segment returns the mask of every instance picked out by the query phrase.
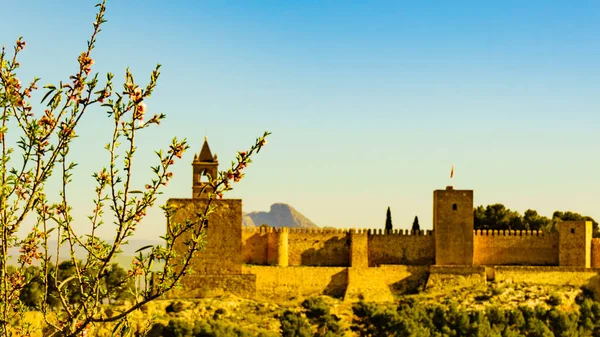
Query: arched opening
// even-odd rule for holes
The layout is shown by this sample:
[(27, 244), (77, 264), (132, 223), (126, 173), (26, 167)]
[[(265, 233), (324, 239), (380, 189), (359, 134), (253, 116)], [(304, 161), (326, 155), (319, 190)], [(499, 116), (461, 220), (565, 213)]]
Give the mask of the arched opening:
[(207, 175), (208, 174), (208, 170), (204, 168), (199, 176), (199, 183), (208, 183), (209, 181), (209, 179)]
[(452, 206), (453, 211), (456, 211), (457, 209), (457, 205), (455, 202)]

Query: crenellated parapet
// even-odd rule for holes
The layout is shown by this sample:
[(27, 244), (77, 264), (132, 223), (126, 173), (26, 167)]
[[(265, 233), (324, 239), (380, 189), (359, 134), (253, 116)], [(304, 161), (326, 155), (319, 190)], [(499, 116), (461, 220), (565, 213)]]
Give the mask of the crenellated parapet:
[(546, 233), (540, 230), (474, 230), (473, 232), (475, 236), (539, 236), (541, 237), (551, 235), (556, 235), (551, 233)]
[(542, 231), (534, 230), (473, 230), (474, 254), (474, 265), (558, 265), (558, 253), (559, 235), (556, 233), (546, 233)]
[(284, 227), (279, 227), (261, 226), (259, 227), (243, 227), (242, 232), (249, 234), (259, 233), (263, 234), (277, 232), (287, 231), (288, 233), (315, 234), (345, 234), (349, 233), (353, 229), (341, 228), (306, 228)]
[(400, 236), (432, 236), (434, 231), (430, 230), (423, 230), (415, 231), (411, 230), (395, 229), (391, 231), (388, 231), (380, 229), (369, 229), (368, 232), (369, 235), (377, 235)]
[(350, 233), (351, 230), (346, 228), (289, 228), (289, 233), (292, 234), (320, 234), (318, 235), (325, 234), (346, 234)]
[(275, 227), (261, 226), (259, 227), (242, 227), (242, 233), (249, 234), (253, 234), (258, 233), (262, 234), (283, 232), (284, 230), (289, 232), (290, 228), (284, 227)]
[(305, 228), (283, 227), (277, 227), (262, 226), (258, 227), (242, 227), (242, 232), (245, 234), (257, 234), (278, 233), (285, 230), (290, 234), (314, 234), (318, 235), (331, 234), (348, 234), (352, 233), (359, 234), (377, 235), (404, 236), (431, 236), (434, 234), (432, 230), (422, 230), (418, 231), (399, 229), (395, 229), (391, 231), (386, 231), (381, 229), (363, 228)]

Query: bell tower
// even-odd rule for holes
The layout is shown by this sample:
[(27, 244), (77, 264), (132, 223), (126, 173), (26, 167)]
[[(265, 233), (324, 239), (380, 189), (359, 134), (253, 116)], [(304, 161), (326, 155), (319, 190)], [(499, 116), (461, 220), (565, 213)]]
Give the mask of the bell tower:
[[(192, 163), (193, 171), (193, 181), (192, 185), (193, 193), (192, 198), (195, 199), (206, 198), (208, 193), (212, 192), (212, 188), (208, 184), (209, 181), (208, 176), (212, 179), (216, 179), (218, 172), (218, 162), (216, 154), (213, 156), (209, 147), (206, 136), (203, 145), (199, 155), (194, 155), (194, 159)], [(204, 191), (201, 190), (205, 187)]]

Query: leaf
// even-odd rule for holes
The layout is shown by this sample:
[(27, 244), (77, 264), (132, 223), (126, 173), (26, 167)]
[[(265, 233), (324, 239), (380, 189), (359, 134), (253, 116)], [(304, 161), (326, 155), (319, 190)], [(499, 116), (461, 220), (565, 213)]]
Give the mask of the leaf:
[(52, 94), (55, 89), (49, 89), (51, 90), (47, 90), (49, 91), (45, 94), (40, 103), (42, 103)]
[(142, 247), (135, 251), (135, 253), (136, 253), (140, 252), (149, 248), (151, 248), (154, 246), (152, 245), (149, 245)]

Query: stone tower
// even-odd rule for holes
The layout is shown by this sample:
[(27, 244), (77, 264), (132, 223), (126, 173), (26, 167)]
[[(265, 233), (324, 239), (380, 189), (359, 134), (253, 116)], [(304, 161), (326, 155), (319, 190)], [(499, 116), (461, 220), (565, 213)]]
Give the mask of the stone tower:
[(435, 265), (453, 265), (472, 266), (474, 261), (473, 256), (473, 232), (474, 228), (473, 201), (473, 190), (455, 190), (450, 185), (444, 190), (438, 190), (434, 191), (434, 205), (433, 226), (435, 238)]
[(593, 232), (593, 225), (591, 221), (566, 221), (558, 223), (559, 231), (559, 266), (581, 267), (590, 268), (591, 266), (591, 253), (592, 249), (591, 245)]
[[(216, 177), (218, 168), (217, 156), (212, 156), (206, 137), (200, 153), (194, 156), (192, 164), (193, 169), (192, 198), (186, 199), (169, 199), (166, 203), (176, 211), (171, 220), (173, 224), (185, 224), (189, 222), (195, 226), (200, 226), (202, 222), (199, 214), (205, 214), (210, 205), (213, 209), (202, 229), (204, 236), (204, 248), (198, 251), (195, 256), (191, 258), (190, 263), (193, 272), (185, 275), (181, 278), (182, 289), (174, 289), (166, 296), (172, 298), (191, 298), (205, 296), (207, 291), (216, 293), (225, 292), (246, 296), (254, 295), (256, 291), (256, 275), (250, 274), (242, 274), (243, 257), (242, 246), (242, 200), (236, 199), (207, 198), (207, 194), (213, 190), (206, 188), (202, 194), (202, 187), (208, 186), (206, 181), (201, 180), (205, 176)], [(188, 254), (188, 242), (191, 238), (191, 232), (187, 232), (175, 242), (174, 247), (177, 257), (172, 261), (174, 270), (179, 271), (182, 265), (182, 258)]]
[[(193, 181), (192, 186), (193, 192), (192, 199), (206, 198), (208, 193), (212, 192), (212, 189), (207, 184), (209, 174), (212, 179), (217, 178), (218, 170), (218, 162), (216, 154), (213, 156), (209, 147), (206, 136), (199, 155), (195, 155), (192, 163), (193, 169)], [(203, 192), (202, 190), (206, 186)]]

